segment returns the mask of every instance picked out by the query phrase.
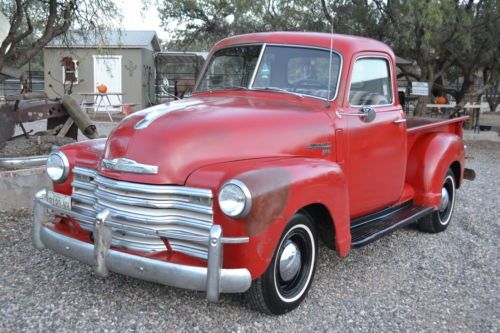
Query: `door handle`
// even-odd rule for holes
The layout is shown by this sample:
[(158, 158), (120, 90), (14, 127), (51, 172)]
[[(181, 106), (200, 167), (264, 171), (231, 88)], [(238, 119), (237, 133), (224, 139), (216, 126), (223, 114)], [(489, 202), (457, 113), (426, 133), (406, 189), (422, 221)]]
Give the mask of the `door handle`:
[(340, 112), (336, 111), (336, 114), (338, 118), (342, 118), (342, 116), (346, 116), (361, 117), (366, 117), (366, 114), (364, 113), (348, 113)]
[(359, 117), (362, 121), (367, 122), (371, 122), (375, 119), (376, 115), (375, 109), (369, 106), (362, 106), (359, 113), (345, 113), (337, 111), (336, 112), (337, 117), (341, 119), (343, 115), (344, 116)]
[(398, 124), (403, 123), (404, 123), (408, 120), (404, 118), (402, 118), (400, 119), (394, 120), (394, 123)]

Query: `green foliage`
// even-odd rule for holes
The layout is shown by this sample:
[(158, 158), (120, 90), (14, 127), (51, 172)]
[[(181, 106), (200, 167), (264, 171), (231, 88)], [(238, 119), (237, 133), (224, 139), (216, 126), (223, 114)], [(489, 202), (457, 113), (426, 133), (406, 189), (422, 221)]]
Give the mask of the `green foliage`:
[(114, 0), (0, 0), (0, 10), (8, 19), (11, 25), (9, 33), (5, 41), (0, 44), (0, 68), (4, 67), (20, 68), (36, 57), (42, 48), (50, 42), (53, 38), (64, 35), (69, 36), (71, 32), (77, 32), (81, 35), (89, 36), (99, 34), (118, 23), (119, 11)]
[(169, 45), (170, 49), (208, 50), (213, 44), (223, 38), (233, 35), (253, 32), (272, 31), (328, 31), (328, 22), (325, 22), (321, 5), (317, 1), (311, 0), (288, 1), (284, 0), (238, 0), (234, 1), (224, 0), (164, 0), (161, 4), (159, 11), (162, 24), (173, 36), (173, 42)]
[[(471, 93), (480, 94), (481, 90), (473, 91), (477, 73), (483, 71), (484, 90), (497, 85), (500, 71), (500, 0), (295, 0), (160, 0), (160, 13), (164, 28), (168, 27), (173, 37), (168, 47), (174, 49), (207, 50), (218, 40), (232, 35), (253, 32), (289, 30), (296, 31), (318, 31), (329, 32), (332, 20), (335, 32), (369, 37), (384, 41), (391, 46), (398, 55), (416, 62), (418, 69), (410, 73), (403, 73), (440, 89), (442, 93), (452, 93), (459, 102), (464, 100), (464, 96)], [(461, 82), (458, 88), (444, 87), (444, 76), (450, 81)], [(426, 105), (422, 99), (421, 109)]]

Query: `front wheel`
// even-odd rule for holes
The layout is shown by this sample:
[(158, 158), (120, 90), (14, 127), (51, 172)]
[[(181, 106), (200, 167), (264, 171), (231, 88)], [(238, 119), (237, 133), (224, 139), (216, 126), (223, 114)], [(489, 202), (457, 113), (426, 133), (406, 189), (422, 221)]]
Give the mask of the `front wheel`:
[(455, 200), (456, 186), (454, 174), (450, 168), (448, 170), (444, 180), (441, 193), (441, 201), (437, 211), (434, 212), (418, 221), (418, 226), (421, 230), (432, 233), (440, 232), (445, 230), (449, 224), (452, 216), (455, 204)]
[(295, 309), (305, 297), (312, 283), (316, 266), (318, 248), (316, 230), (312, 218), (302, 213), (297, 213), (291, 220), (284, 231), (269, 267), (263, 275), (252, 283), (251, 287), (247, 293), (247, 297), (251, 307), (263, 313), (279, 315)]

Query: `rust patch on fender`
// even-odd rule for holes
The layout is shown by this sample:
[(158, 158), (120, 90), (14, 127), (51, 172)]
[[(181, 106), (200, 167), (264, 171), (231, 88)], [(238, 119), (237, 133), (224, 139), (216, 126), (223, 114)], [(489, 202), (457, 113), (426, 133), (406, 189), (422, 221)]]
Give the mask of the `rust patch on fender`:
[(263, 232), (271, 223), (281, 217), (288, 200), (291, 177), (287, 170), (280, 168), (270, 168), (251, 171), (236, 177), (247, 185), (252, 195), (252, 207), (249, 215), (245, 220), (245, 231), (251, 237)]

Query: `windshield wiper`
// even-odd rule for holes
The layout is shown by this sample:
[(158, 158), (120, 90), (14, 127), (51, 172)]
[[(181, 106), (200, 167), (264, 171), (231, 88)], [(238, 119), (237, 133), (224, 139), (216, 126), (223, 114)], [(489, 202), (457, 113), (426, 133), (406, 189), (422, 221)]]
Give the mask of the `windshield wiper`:
[(230, 85), (232, 86), (225, 86), (220, 89), (224, 90), (248, 90), (248, 88), (244, 86)]
[(250, 89), (252, 90), (271, 91), (277, 92), (281, 92), (289, 94), (303, 98), (303, 95), (299, 93), (289, 91), (283, 88), (277, 87), (257, 87), (255, 88)]

